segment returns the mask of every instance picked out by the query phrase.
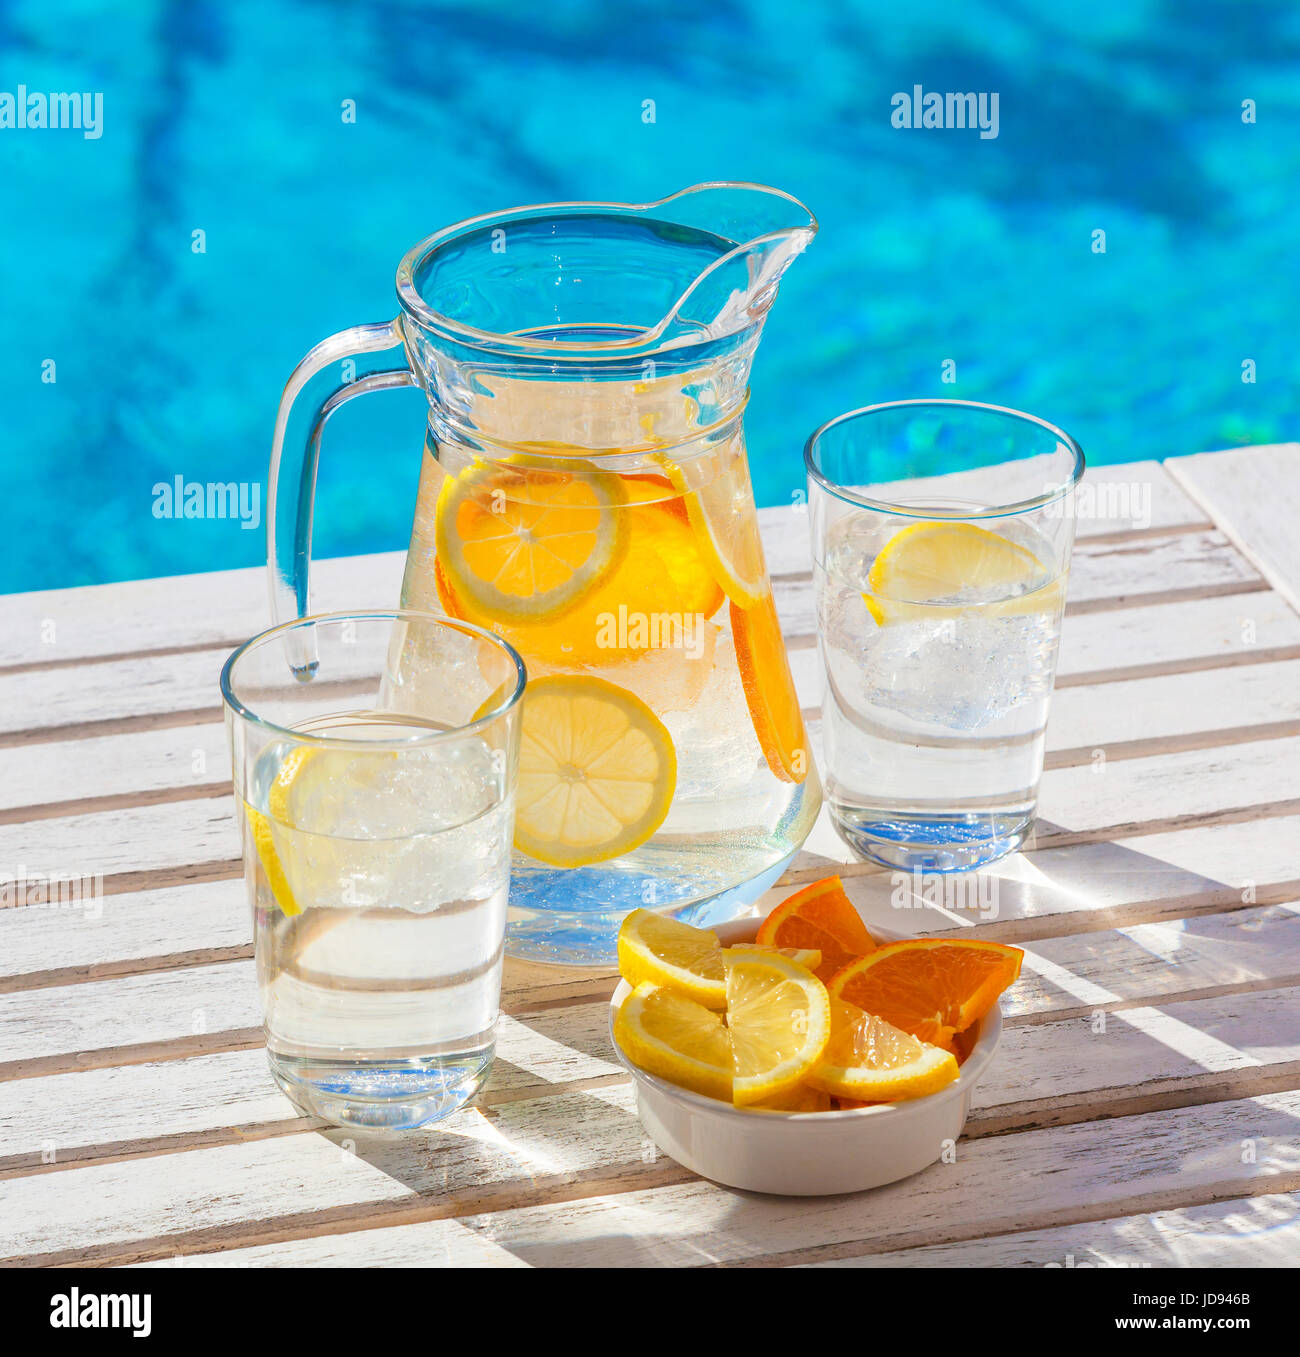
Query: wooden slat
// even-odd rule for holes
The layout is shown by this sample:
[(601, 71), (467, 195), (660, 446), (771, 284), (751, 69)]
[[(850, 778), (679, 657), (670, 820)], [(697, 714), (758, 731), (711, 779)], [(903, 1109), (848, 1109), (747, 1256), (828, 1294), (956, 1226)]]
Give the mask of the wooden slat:
[[(1039, 1267), (1084, 1268), (1295, 1267), (1295, 1231), (1300, 1222), (1300, 1193), (1278, 1193), (1145, 1214), (1090, 1221), (1085, 1224), (981, 1237), (946, 1245), (925, 1246), (799, 1265), (808, 1268), (854, 1268)], [(540, 1250), (532, 1250), (532, 1263), (457, 1222), (431, 1221), (418, 1224), (313, 1237), (207, 1254), (190, 1254), (134, 1267), (392, 1267), (470, 1265), (497, 1267), (547, 1266)], [(643, 1265), (656, 1264), (653, 1238), (642, 1237)]]
[[(1036, 845), (1153, 832), (1193, 821), (1207, 822), (1275, 815), (1300, 809), (1300, 735), (1224, 747), (1047, 770), (1042, 780)], [(21, 825), (0, 825), (0, 863), (24, 863), (33, 870), (80, 875), (102, 873), (109, 890), (142, 889), (236, 874), (240, 867), (232, 797), (212, 798), (31, 821)], [(848, 861), (851, 857), (825, 825), (811, 836), (797, 865), (800, 871), (816, 870), (819, 861)]]
[[(951, 910), (918, 903), (911, 884), (884, 873), (847, 877), (849, 892), (869, 921), (911, 932), (936, 932), (980, 923), (989, 911), (980, 901), (996, 902), (995, 935), (1011, 941), (1209, 911), (1259, 900), (1278, 901), (1300, 893), (1300, 870), (1292, 847), (1300, 836), (1300, 816), (1207, 826), (1125, 841), (1082, 844), (1026, 854), (961, 879), (974, 908)], [(97, 908), (73, 913), (38, 907), (0, 911), (0, 990), (64, 984), (87, 978), (251, 954), (251, 929), (243, 881), (232, 879), (105, 896)], [(506, 968), (504, 998), (509, 1008), (548, 1003), (593, 993), (594, 980), (584, 971), (511, 961)], [(760, 908), (770, 908), (794, 887), (771, 891)]]
[(1172, 459), (1165, 465), (1174, 478), (1224, 531), (1278, 592), (1300, 610), (1300, 538), (1295, 529), (1300, 517), (1300, 442), (1200, 454)]
[[(266, 570), (260, 567), (13, 595), (4, 598), (5, 627), (0, 638), (0, 668), (24, 665), (62, 665), (93, 657), (142, 654), (200, 647), (230, 648), (269, 625)], [(389, 553), (322, 560), (312, 565), (314, 611), (396, 607), (406, 553)]]
[[(12, 745), (36, 739), (89, 737), (102, 732), (95, 728), (110, 720), (132, 731), (216, 719), (220, 713), (219, 672), (229, 650), (225, 646), (101, 661), (93, 664), (29, 668), (0, 674), (0, 738)], [(1202, 598), (1263, 588), (1259, 576), (1221, 534), (1207, 532), (1101, 543), (1079, 548), (1071, 574), (1070, 609), (1075, 612), (1134, 605), (1150, 598)], [(813, 637), (817, 628), (811, 580), (799, 579), (778, 583), (775, 592), (784, 627), (791, 636)]]
[[(794, 1263), (980, 1238), (1017, 1229), (1035, 1229), (1241, 1198), (1253, 1189), (1271, 1196), (1297, 1189), (1293, 1120), (1300, 1111), (1300, 1094), (1290, 1093), (1216, 1106), (1214, 1117), (1197, 1107), (974, 1141), (959, 1150), (957, 1162), (865, 1195), (798, 1200), (735, 1194), (698, 1181), (663, 1189), (465, 1217), (464, 1224), (534, 1266), (637, 1266), (708, 1266), (737, 1262)], [(1243, 1163), (1242, 1142), (1250, 1140), (1256, 1161)]]
[[(73, 662), (79, 659), (207, 646), (228, 648), (267, 625), (266, 574), (260, 567), (247, 569), (7, 596), (4, 602), (5, 626), (0, 633), (0, 667)], [(1150, 486), (1150, 531), (1177, 530), (1204, 523), (1204, 515), (1155, 462), (1090, 469), (1087, 482), (1100, 488), (1109, 484), (1133, 488), (1135, 494), (1096, 494), (1096, 509), (1115, 508), (1114, 515), (1090, 515), (1079, 520), (1079, 538), (1130, 530), (1145, 525), (1143, 486)], [(313, 608), (320, 610), (391, 606), (397, 600), (405, 553), (396, 552), (370, 556), (326, 559), (313, 563)], [(810, 567), (806, 512), (780, 507), (759, 511), (770, 571), (775, 575), (807, 572)], [(1126, 498), (1139, 514), (1124, 512)]]
[(1216, 1104), (1212, 1117), (1198, 1105), (961, 1142), (956, 1161), (869, 1194), (800, 1200), (736, 1194), (684, 1176), (672, 1161), (656, 1160), (631, 1111), (630, 1089), (618, 1087), (460, 1114), (444, 1130), (398, 1142), (374, 1142), (336, 1132), (295, 1135), (170, 1154), (164, 1173), (152, 1158), (97, 1164), (7, 1180), (0, 1229), (0, 1261), (23, 1256), (43, 1262), (134, 1262), (229, 1246), (262, 1244), (369, 1224), (396, 1225), (450, 1216), (532, 1265), (694, 1265), (751, 1260), (802, 1262), (969, 1238), (1300, 1189), (1293, 1147), (1300, 1092), (1283, 1092)]
[[(851, 899), (868, 922), (907, 933), (940, 932), (983, 925), (986, 936), (1010, 942), (1227, 910), (1247, 904), (1284, 902), (1300, 894), (1300, 868), (1293, 848), (1300, 830), (1300, 815), (1202, 826), (1122, 839), (1077, 843), (1018, 854), (977, 872), (948, 878), (946, 885), (929, 878), (822, 861), (806, 870), (807, 879), (839, 869)], [(796, 882), (776, 888), (764, 902), (776, 902), (798, 887)]]
[[(1300, 1193), (1283, 1193), (1110, 1219), (1054, 1229), (1018, 1232), (956, 1243), (902, 1250), (804, 1265), (815, 1268), (948, 1268), (952, 1267), (1167, 1268), (1295, 1268), (1297, 1230), (1300, 1224)], [(325, 1264), (342, 1266), (349, 1257), (359, 1263), (364, 1254), (364, 1237), (353, 1234), (331, 1238), (329, 1251), (319, 1247), (325, 1239), (193, 1259), (201, 1266), (216, 1266), (218, 1257), (232, 1259), (235, 1266), (290, 1266), (296, 1249), (312, 1243)], [(437, 1258), (440, 1236), (430, 1226), (427, 1240), (403, 1239), (397, 1247), (409, 1261), (425, 1246)], [(380, 1251), (380, 1265), (395, 1264), (400, 1253)], [(514, 1256), (501, 1250), (501, 1255), (521, 1265)]]

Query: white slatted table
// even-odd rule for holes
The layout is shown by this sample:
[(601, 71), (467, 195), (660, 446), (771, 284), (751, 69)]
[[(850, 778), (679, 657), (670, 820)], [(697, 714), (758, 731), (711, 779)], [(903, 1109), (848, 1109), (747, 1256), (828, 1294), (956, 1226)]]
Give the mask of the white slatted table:
[[(498, 1060), (481, 1105), (399, 1145), (350, 1137), (299, 1117), (266, 1076), (216, 679), (228, 650), (265, 622), (263, 572), (242, 571), (10, 597), (0, 601), (0, 877), (41, 872), (102, 877), (102, 909), (0, 908), (0, 1263), (125, 1265), (763, 1265), (876, 1266), (1100, 1264), (1296, 1265), (1300, 1256), (1300, 568), (1300, 445), (1285, 445), (1094, 470), (1076, 550), (1037, 836), (1026, 852), (997, 867), (998, 917), (922, 899), (900, 916), (889, 875), (850, 860), (823, 820), (768, 906), (797, 884), (838, 869), (868, 921), (1013, 941), (1028, 949), (1024, 977), (1007, 1002), (1007, 1036), (953, 1162), (869, 1195), (807, 1201), (748, 1196), (705, 1183), (654, 1152), (635, 1118), (630, 1088), (608, 1051), (605, 1011), (611, 975), (509, 964)], [(812, 724), (820, 701), (804, 518), (788, 510), (764, 510), (764, 535), (797, 681)], [(319, 563), (315, 603), (322, 608), (372, 606), (397, 596), (399, 556)]]

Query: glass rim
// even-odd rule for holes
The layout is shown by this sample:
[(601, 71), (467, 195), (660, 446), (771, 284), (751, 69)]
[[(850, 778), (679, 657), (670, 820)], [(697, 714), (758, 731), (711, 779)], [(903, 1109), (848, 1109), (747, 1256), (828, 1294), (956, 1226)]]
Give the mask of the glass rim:
[[(709, 180), (693, 184), (656, 200), (637, 203), (595, 200), (560, 201), (519, 206), (465, 218), (426, 237), (408, 250), (398, 265), (395, 284), (400, 305), (422, 326), (479, 347), (524, 355), (551, 354), (558, 358), (582, 355), (583, 359), (621, 358), (658, 345), (673, 316), (704, 277), (752, 246), (804, 229), (815, 236), (820, 224), (804, 203), (787, 191), (752, 181)], [(688, 286), (654, 328), (606, 341), (558, 341), (486, 330), (449, 317), (429, 304), (415, 285), (415, 273), (442, 245), (493, 222), (507, 223), (551, 214), (558, 217), (597, 212), (645, 213), (701, 191), (716, 189), (752, 190), (788, 201), (808, 217), (805, 226), (771, 230), (744, 242), (736, 242), (734, 248), (718, 258)]]
[[(517, 650), (503, 638), (477, 625), (424, 610), (398, 608), (357, 611), (346, 610), (313, 614), (276, 625), (251, 637), (236, 648), (223, 664), (219, 680), (223, 701), (228, 712), (263, 730), (308, 746), (373, 750), (422, 747), (478, 730), (512, 710), (522, 697), (527, 679), (525, 665)], [(361, 622), (366, 621), (411, 621), (428, 623), (487, 641), (503, 652), (515, 667), (515, 683), (509, 692), (488, 711), (463, 724), (440, 730), (429, 729), (407, 738), (387, 740), (365, 740), (335, 735), (316, 735), (274, 722), (252, 710), (234, 693), (231, 678), (235, 664), (255, 647), (277, 636), (296, 629), (321, 623)]]
[[(994, 404), (949, 398), (914, 398), (862, 406), (834, 417), (815, 429), (804, 445), (804, 459), (807, 475), (828, 493), (848, 503), (897, 516), (942, 520), (970, 520), (1018, 515), (1043, 507), (1062, 499), (1077, 486), (1086, 468), (1084, 454), (1076, 440), (1058, 426), (1027, 412)], [(886, 411), (921, 408), (988, 412), (1009, 417), (1034, 426), (1053, 435), (1072, 457), (1071, 472), (1063, 483), (1036, 496), (1007, 504), (995, 505), (976, 513), (958, 510), (924, 509), (906, 506), (860, 494), (831, 480), (816, 463), (816, 447), (822, 437), (841, 424)]]

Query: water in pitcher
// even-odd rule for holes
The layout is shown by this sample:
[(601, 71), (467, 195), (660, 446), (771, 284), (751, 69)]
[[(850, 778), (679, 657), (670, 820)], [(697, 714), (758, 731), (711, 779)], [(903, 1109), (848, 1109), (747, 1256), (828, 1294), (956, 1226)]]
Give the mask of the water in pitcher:
[(303, 734), (382, 742), (374, 752), (278, 741), (264, 748), (253, 771), (243, 819), (256, 934), (256, 954), (271, 1071), (301, 1106), (342, 1124), (398, 1130), (437, 1119), (476, 1094), (490, 1064), (500, 984), (510, 836), (510, 807), (499, 797), (500, 765), (486, 744), (467, 739), (447, 749), (417, 743), (431, 724), (387, 713), (354, 712), (315, 718), (299, 727)]
[(567, 960), (606, 958), (622, 915), (637, 906), (672, 910), (697, 923), (730, 908), (726, 892), (774, 877), (803, 839), (821, 800), (764, 565), (742, 442), (735, 430), (699, 449), (675, 447), (668, 453), (596, 457), (538, 451), (490, 460), (432, 440), (425, 459), (402, 598), (403, 606), (437, 610), (490, 628), (517, 648), (527, 664), (510, 910), (512, 946), (545, 959), (552, 947)]

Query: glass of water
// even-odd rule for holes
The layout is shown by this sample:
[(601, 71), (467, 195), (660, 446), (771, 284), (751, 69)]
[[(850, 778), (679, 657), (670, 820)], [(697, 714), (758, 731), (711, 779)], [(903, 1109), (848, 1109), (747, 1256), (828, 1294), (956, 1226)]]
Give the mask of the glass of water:
[(1002, 407), (947, 400), (914, 400), (865, 407), (831, 420), (805, 446), (820, 644), (826, 680), (822, 726), (827, 801), (840, 836), (863, 858), (910, 871), (945, 872), (976, 868), (1019, 848), (1034, 818), (1074, 528), (1074, 491), (1085, 466), (1082, 451), (1067, 434), (1040, 419)]
[(525, 680), (523, 664), (511, 646), (477, 627), (422, 612), (317, 615), (268, 631), (234, 651), (221, 675), (270, 1069), (279, 1085), (302, 1111), (345, 1126), (395, 1132), (442, 1119), (478, 1093), (490, 1069), (499, 1002), (518, 750), (518, 711)]

